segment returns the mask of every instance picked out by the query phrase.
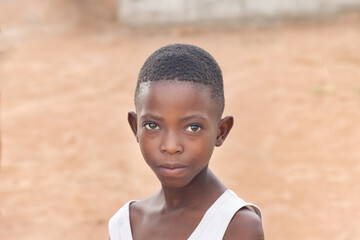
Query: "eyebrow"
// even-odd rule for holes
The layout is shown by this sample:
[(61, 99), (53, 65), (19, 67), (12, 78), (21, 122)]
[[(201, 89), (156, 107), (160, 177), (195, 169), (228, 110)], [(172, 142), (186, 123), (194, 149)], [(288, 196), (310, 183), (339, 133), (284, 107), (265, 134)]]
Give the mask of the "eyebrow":
[[(191, 115), (190, 115), (180, 119), (181, 122), (183, 122), (196, 118), (201, 119), (206, 121), (207, 119), (207, 118), (199, 114), (193, 114)], [(141, 118), (148, 118), (159, 121), (163, 121), (165, 120), (161, 117), (154, 115), (150, 113), (147, 113), (143, 115), (142, 114)]]
[(161, 117), (148, 113), (145, 114), (140, 117), (143, 118), (148, 118), (159, 121), (163, 121), (163, 117), (162, 119)]
[(182, 122), (190, 120), (196, 118), (198, 118), (206, 121), (207, 119), (207, 118), (199, 114), (192, 114), (194, 115), (190, 115), (185, 117), (180, 120)]

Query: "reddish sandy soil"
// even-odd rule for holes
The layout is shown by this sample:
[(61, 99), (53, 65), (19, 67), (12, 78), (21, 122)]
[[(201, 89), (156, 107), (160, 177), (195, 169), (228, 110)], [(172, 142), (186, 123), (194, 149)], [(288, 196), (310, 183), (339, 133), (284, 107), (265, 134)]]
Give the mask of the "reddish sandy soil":
[(263, 212), (266, 239), (307, 240), (356, 240), (360, 238), (360, 14), (345, 15), (322, 23), (290, 24), (265, 28), (249, 28), (240, 30), (202, 31), (192, 29), (134, 30), (114, 24), (113, 3), (105, 0), (106, 6), (87, 8), (71, 6), (70, 1), (48, 1), (52, 4), (34, 0), (20, 1), (1, 1), (0, 70), (2, 154), (0, 180), (0, 239), (18, 240), (65, 239), (108, 239), (107, 222), (114, 212), (128, 200), (144, 198), (160, 187), (156, 178), (143, 161), (136, 142), (128, 126), (126, 118), (127, 111), (133, 108), (132, 98), (138, 72), (146, 57), (156, 49), (168, 43), (179, 42), (197, 44), (212, 53), (222, 67), (225, 81), (226, 107), (225, 113), (235, 116), (234, 129), (223, 146), (214, 151), (211, 167), (223, 182), (243, 198), (260, 206)]

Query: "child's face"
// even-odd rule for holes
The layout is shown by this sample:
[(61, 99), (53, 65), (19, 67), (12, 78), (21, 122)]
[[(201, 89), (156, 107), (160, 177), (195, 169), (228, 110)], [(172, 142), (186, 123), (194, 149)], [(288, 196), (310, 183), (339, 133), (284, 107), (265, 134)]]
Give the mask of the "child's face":
[(221, 145), (232, 125), (232, 117), (230, 126), (225, 135), (222, 125), (222, 120), (219, 119), (219, 107), (211, 100), (209, 88), (204, 87), (200, 87), (190, 82), (169, 81), (171, 82), (160, 81), (147, 86), (143, 86), (137, 100), (137, 113), (129, 112), (129, 122), (138, 140), (144, 159), (157, 176), (163, 186), (172, 187), (181, 187), (186, 185), (192, 181), (208, 164), (212, 154), (215, 145)]

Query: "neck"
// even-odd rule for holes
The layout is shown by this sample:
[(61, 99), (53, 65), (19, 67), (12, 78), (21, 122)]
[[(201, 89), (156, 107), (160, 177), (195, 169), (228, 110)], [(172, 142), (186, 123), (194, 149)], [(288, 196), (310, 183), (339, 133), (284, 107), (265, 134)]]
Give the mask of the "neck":
[(219, 197), (226, 189), (226, 188), (217, 178), (207, 166), (188, 184), (186, 186), (179, 188), (169, 188), (163, 185), (160, 192), (160, 196), (164, 201), (164, 210), (169, 211), (174, 210), (186, 207), (196, 207), (202, 205), (208, 201), (211, 203)]

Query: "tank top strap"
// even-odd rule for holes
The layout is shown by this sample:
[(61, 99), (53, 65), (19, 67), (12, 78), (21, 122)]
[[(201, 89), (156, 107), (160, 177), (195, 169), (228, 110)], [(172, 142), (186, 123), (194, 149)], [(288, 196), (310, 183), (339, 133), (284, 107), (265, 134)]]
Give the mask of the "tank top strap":
[(117, 211), (115, 215), (110, 219), (109, 224), (109, 231), (110, 239), (113, 240), (120, 240), (124, 239), (128, 240), (132, 240), (132, 236), (130, 222), (130, 217), (129, 210), (130, 204), (135, 201), (129, 201), (121, 208)]
[(254, 212), (261, 218), (261, 213), (259, 209), (254, 205), (250, 203), (245, 202), (240, 198), (232, 191), (228, 189), (221, 195), (207, 211), (197, 227), (188, 240), (218, 240), (222, 239), (231, 220), (237, 211), (245, 207)]

